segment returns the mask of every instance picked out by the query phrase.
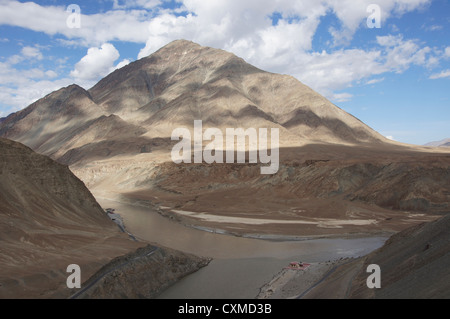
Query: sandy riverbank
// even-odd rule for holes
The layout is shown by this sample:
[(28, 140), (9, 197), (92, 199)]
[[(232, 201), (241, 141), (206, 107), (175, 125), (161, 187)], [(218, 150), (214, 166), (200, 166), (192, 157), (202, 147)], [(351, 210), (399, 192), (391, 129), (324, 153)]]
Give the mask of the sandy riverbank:
[[(345, 258), (337, 260), (317, 263), (312, 263), (306, 270), (284, 269), (280, 272), (269, 282), (262, 287), (256, 299), (308, 299), (315, 296), (315, 288), (321, 285), (322, 282), (337, 272), (339, 272), (340, 267), (344, 265), (357, 263), (359, 259), (349, 258)], [(336, 285), (329, 289), (327, 294), (318, 298), (331, 298), (336, 299), (345, 298), (347, 294), (348, 283), (345, 281), (341, 281)]]
[[(210, 257), (214, 259), (209, 265), (179, 281), (162, 293), (159, 298), (168, 299), (255, 299), (260, 293), (261, 288), (276, 278), (291, 261), (304, 261), (314, 265), (352, 257), (364, 256), (383, 245), (388, 236), (363, 237), (363, 233), (356, 237), (339, 238), (335, 233), (332, 238), (290, 237), (272, 236), (268, 235), (266, 239), (233, 236), (205, 231), (183, 225), (177, 221), (160, 215), (157, 211), (144, 207), (98, 199), (103, 206), (116, 208), (116, 212), (122, 216), (127, 230), (143, 241), (160, 245), (199, 256)], [(295, 284), (290, 291), (280, 294), (272, 294), (276, 298), (289, 298), (302, 293), (302, 287), (294, 290)], [(312, 277), (311, 282), (320, 277), (321, 272), (328, 268), (318, 267), (316, 276)], [(316, 272), (316, 267), (312, 267), (309, 273)], [(288, 284), (283, 289), (290, 289)]]

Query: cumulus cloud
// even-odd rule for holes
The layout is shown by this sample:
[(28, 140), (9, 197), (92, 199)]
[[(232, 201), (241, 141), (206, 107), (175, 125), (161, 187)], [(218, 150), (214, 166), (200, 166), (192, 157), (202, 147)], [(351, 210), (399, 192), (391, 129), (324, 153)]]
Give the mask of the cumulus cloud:
[(120, 56), (120, 55), (116, 48), (112, 44), (106, 43), (99, 48), (94, 47), (89, 49), (86, 55), (75, 65), (75, 69), (69, 74), (79, 81), (90, 81), (97, 80), (107, 75), (115, 69), (114, 63)]
[[(322, 17), (331, 13), (337, 17), (341, 27), (330, 30), (336, 44), (345, 42), (351, 38), (358, 28), (366, 27), (367, 9), (372, 0), (360, 0), (356, 6), (354, 0), (294, 1), (277, 0), (279, 1), (253, 0), (243, 2), (239, 0), (219, 0), (215, 1), (185, 0), (183, 9), (191, 14), (181, 17), (169, 11), (152, 19), (149, 25), (149, 37), (144, 48), (139, 54), (138, 59), (147, 56), (166, 44), (176, 39), (185, 38), (204, 45), (221, 48), (232, 52), (258, 67), (273, 72), (290, 74), (329, 98), (334, 98), (338, 101), (348, 100), (350, 95), (337, 94), (333, 92), (350, 87), (356, 82), (387, 72), (403, 72), (413, 65), (425, 65), (438, 62), (430, 58), (431, 48), (422, 46), (413, 40), (406, 40), (401, 36), (384, 36), (377, 39), (378, 48), (369, 50), (336, 48), (326, 52), (312, 52), (312, 43)], [(381, 0), (377, 2), (382, 10), (381, 15), (384, 22), (391, 15), (400, 15), (429, 4), (429, 0)], [(275, 26), (269, 17), (276, 11), (282, 17)]]
[(427, 46), (422, 47), (413, 40), (404, 40), (402, 35), (394, 36), (391, 35), (387, 36), (381, 36), (377, 37), (377, 43), (385, 48), (385, 69), (399, 73), (400, 73), (409, 68), (412, 64), (425, 66), (428, 62), (427, 54), (431, 53), (431, 48)]
[(19, 54), (13, 55), (8, 58), (8, 63), (13, 64), (17, 64), (24, 61), (25, 60), (29, 60), (33, 62), (42, 60), (43, 59), (43, 55), (40, 50), (39, 48), (35, 47), (26, 46), (21, 49), (21, 53)]
[[(450, 46), (438, 57), (432, 55), (432, 49), (414, 40), (405, 39), (400, 35), (378, 36), (376, 44), (369, 49), (345, 48), (346, 44), (359, 28), (366, 28), (367, 8), (374, 0), (325, 0), (319, 1), (295, 0), (217, 0), (213, 1), (195, 0), (177, 0), (178, 9), (163, 9), (159, 6), (166, 0), (113, 0), (113, 10), (89, 15), (81, 11), (81, 29), (70, 29), (66, 23), (69, 14), (64, 6), (44, 6), (32, 2), (0, 1), (0, 24), (17, 26), (51, 35), (64, 35), (64, 39), (56, 40), (72, 45), (90, 47), (86, 55), (75, 66), (70, 75), (81, 85), (86, 87), (115, 69), (125, 66), (130, 61), (124, 60), (114, 66), (120, 54), (110, 42), (115, 40), (142, 43), (144, 47), (138, 54), (138, 58), (146, 56), (172, 41), (178, 39), (188, 39), (203, 45), (227, 50), (232, 52), (258, 67), (273, 72), (290, 74), (327, 97), (341, 102), (352, 98), (351, 94), (342, 91), (356, 83), (371, 84), (375, 83), (373, 78), (387, 72), (403, 72), (413, 65), (427, 66), (436, 65), (445, 56), (450, 58)], [(381, 9), (382, 24), (391, 16), (398, 16), (429, 5), (432, 0), (376, 0)], [(329, 30), (335, 45), (327, 51), (319, 52), (312, 51), (313, 41), (323, 17), (334, 14), (338, 21), (337, 25)], [(14, 58), (16, 62), (27, 55), (39, 59), (39, 54), (32, 48)], [(281, 17), (275, 25), (271, 18), (275, 12)]]
[(59, 34), (71, 39), (76, 39), (80, 45), (99, 45), (106, 42), (116, 40), (144, 43), (148, 38), (147, 28), (150, 15), (146, 10), (114, 10), (103, 13), (87, 15), (81, 11), (80, 28), (70, 28), (66, 22), (72, 13), (67, 11), (67, 6), (44, 6), (31, 2), (7, 1), (0, 1), (0, 25), (5, 25), (16, 26), (39, 32), (43, 32), (52, 36)]
[(35, 47), (34, 47), (27, 46), (22, 48), (21, 52), (24, 57), (29, 58), (40, 60), (44, 59), (43, 58), (43, 56), (39, 49)]
[(7, 62), (0, 62), (0, 84), (1, 88), (0, 93), (0, 99), (3, 105), (7, 105), (8, 107), (6, 114), (19, 110), (29, 105), (38, 99), (64, 86), (70, 85), (73, 81), (69, 78), (57, 78), (57, 73), (51, 70), (46, 71), (40, 68), (34, 68), (26, 70), (17, 70), (14, 65)]
[(45, 72), (45, 75), (49, 78), (56, 78), (58, 75), (55, 71), (51, 70), (49, 70)]
[(123, 60), (119, 63), (118, 64), (115, 68), (115, 69), (119, 69), (129, 64), (130, 63), (132, 62), (128, 59), (125, 59)]

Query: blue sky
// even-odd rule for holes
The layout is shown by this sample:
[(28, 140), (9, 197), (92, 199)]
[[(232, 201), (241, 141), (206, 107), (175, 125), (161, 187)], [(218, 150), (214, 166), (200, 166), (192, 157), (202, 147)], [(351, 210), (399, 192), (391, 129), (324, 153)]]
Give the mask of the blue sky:
[[(88, 89), (100, 79), (114, 70), (151, 53), (173, 40), (183, 38), (205, 45), (230, 51), (256, 66), (267, 71), (292, 75), (384, 135), (405, 143), (421, 144), (450, 137), (450, 0), (336, 0), (311, 1), (301, 0), (164, 0), (40, 1), (33, 2), (0, 0), (0, 117), (19, 110), (56, 89), (75, 83)], [(369, 4), (376, 4), (380, 10), (381, 28), (368, 28), (367, 20), (372, 13), (367, 10)], [(74, 11), (66, 11), (72, 3), (80, 8), (79, 29), (73, 17)]]

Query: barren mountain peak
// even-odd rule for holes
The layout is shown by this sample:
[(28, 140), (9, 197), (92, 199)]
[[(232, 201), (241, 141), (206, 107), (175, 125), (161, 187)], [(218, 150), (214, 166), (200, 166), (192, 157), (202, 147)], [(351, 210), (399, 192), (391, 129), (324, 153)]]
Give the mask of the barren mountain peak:
[(213, 50), (227, 52), (222, 50), (212, 48), (212, 47), (203, 46), (199, 44), (192, 41), (181, 39), (179, 39), (171, 42), (161, 48), (154, 53), (154, 54), (158, 55), (161, 54), (165, 54), (169, 52), (177, 53), (181, 53), (185, 55), (192, 52), (200, 50)]
[(193, 49), (197, 48), (197, 49), (202, 47), (202, 46), (192, 41), (183, 39), (179, 39), (171, 42), (166, 45), (159, 50), (160, 51), (172, 49), (183, 49), (185, 50), (190, 48)]
[[(84, 146), (73, 142), (89, 132), (91, 138), (82, 140), (93, 142), (92, 137), (99, 135), (92, 125), (101, 125), (95, 120), (102, 116), (115, 115), (133, 127), (136, 136), (140, 136), (140, 132), (146, 132), (148, 138), (169, 138), (174, 129), (180, 127), (192, 127), (195, 120), (202, 120), (206, 127), (226, 128), (230, 127), (281, 128), (281, 144), (287, 146), (321, 142), (346, 144), (379, 142), (389, 143), (383, 137), (312, 90), (293, 77), (265, 72), (249, 64), (242, 59), (227, 51), (203, 46), (187, 40), (175, 40), (147, 57), (134, 62), (108, 75), (88, 91), (74, 84), (50, 94), (16, 115), (12, 115), (1, 123), (0, 135), (17, 140), (47, 155), (70, 151), (70, 145)], [(113, 137), (112, 131), (104, 136)], [(124, 126), (121, 121), (116, 121), (117, 125)], [(114, 139), (124, 139), (118, 135)], [(138, 149), (149, 147), (141, 145)]]
[(256, 68), (230, 52), (224, 50), (206, 46), (202, 46), (194, 42), (186, 40), (176, 40), (171, 42), (146, 58), (153, 62), (157, 61), (160, 63), (164, 61), (170, 61), (176, 63), (182, 62), (181, 66), (187, 68), (192, 68), (191, 62), (198, 65), (196, 66), (207, 66), (211, 69), (220, 69), (231, 60), (236, 64), (237, 62), (241, 64), (250, 67), (252, 70)]

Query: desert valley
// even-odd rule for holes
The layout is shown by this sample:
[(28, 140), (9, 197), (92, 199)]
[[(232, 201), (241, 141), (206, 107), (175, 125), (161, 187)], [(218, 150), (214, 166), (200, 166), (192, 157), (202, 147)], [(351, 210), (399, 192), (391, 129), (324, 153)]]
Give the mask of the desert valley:
[[(389, 140), (291, 76), (271, 73), (258, 69), (231, 53), (178, 39), (148, 56), (114, 71), (88, 90), (72, 85), (51, 93), (22, 110), (8, 116), (0, 122), (0, 213), (1, 217), (0, 298), (69, 298), (77, 293), (66, 286), (67, 266), (75, 263), (81, 266), (84, 291), (79, 291), (78, 298), (450, 298), (450, 148), (411, 145)], [(246, 163), (173, 163), (171, 153), (177, 142), (172, 137), (174, 130), (182, 127), (194, 133), (194, 123), (201, 120), (204, 130), (215, 128), (223, 132), (230, 128), (278, 129), (279, 135), (279, 168), (274, 174), (261, 174), (261, 164), (248, 161), (257, 146), (247, 143), (245, 150)], [(369, 289), (366, 284), (367, 265), (378, 264), (382, 270), (382, 289)], [(105, 208), (113, 208), (122, 219), (127, 232), (122, 232), (105, 213)], [(308, 262), (311, 268), (302, 273), (284, 269), (293, 260)], [(224, 152), (230, 145), (222, 142)]]

